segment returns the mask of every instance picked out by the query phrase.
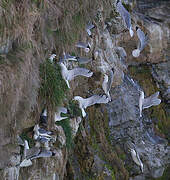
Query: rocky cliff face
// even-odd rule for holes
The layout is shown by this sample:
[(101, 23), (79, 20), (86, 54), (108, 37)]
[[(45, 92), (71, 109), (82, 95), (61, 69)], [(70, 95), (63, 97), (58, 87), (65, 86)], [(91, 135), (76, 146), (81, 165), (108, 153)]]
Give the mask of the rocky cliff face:
[[(33, 180), (38, 179), (46, 180), (75, 179), (133, 179), (137, 180), (157, 178), (162, 179), (169, 179), (168, 168), (170, 153), (169, 141), (170, 133), (170, 64), (170, 30), (169, 1), (164, 1), (131, 1), (124, 1), (123, 5), (127, 8), (131, 15), (133, 30), (138, 25), (149, 37), (148, 44), (137, 59), (132, 56), (132, 52), (137, 46), (138, 39), (136, 31), (132, 39), (126, 29), (122, 19), (116, 10), (116, 1), (63, 1), (56, 2), (52, 0), (48, 1), (32, 1), (28, 2), (8, 1), (1, 0), (0, 14), (1, 18), (0, 59), (0, 119), (1, 123), (0, 130), (0, 179), (8, 180), (27, 179)], [(56, 109), (45, 95), (39, 94), (39, 89), (43, 80), (39, 71), (40, 64), (44, 63), (51, 53), (57, 53), (56, 62), (64, 51), (81, 56), (93, 57), (92, 61), (84, 65), (80, 65), (76, 62), (68, 62), (69, 69), (79, 66), (87, 68), (94, 72), (91, 78), (78, 77), (70, 83), (71, 88), (62, 100), (62, 105), (71, 107), (70, 100), (77, 95), (84, 97), (88, 97), (94, 94), (103, 94), (102, 84), (105, 73), (112, 69), (114, 73), (114, 78), (110, 94), (112, 101), (105, 105), (95, 105), (87, 108), (87, 116), (83, 119), (76, 110), (76, 116), (70, 117), (69, 122), (73, 135), (73, 144), (68, 146), (68, 132), (64, 129), (69, 125), (65, 122), (54, 127), (54, 113)], [(31, 143), (33, 138), (33, 127), (39, 120), (39, 116), (45, 105), (48, 110), (48, 117), (49, 129), (55, 132), (56, 141), (52, 146), (56, 153), (55, 157), (34, 159), (32, 166), (19, 168), (22, 156), (22, 147), (17, 144), (17, 137), (26, 135)], [(159, 90), (162, 104), (143, 110), (143, 116), (139, 118), (139, 90), (144, 90), (147, 97)], [(135, 147), (143, 164), (143, 173), (133, 160), (128, 150)], [(92, 48), (88, 54), (74, 47), (77, 41), (91, 42)], [(85, 27), (89, 20), (95, 24), (95, 29), (92, 30), (92, 38), (88, 37)]]

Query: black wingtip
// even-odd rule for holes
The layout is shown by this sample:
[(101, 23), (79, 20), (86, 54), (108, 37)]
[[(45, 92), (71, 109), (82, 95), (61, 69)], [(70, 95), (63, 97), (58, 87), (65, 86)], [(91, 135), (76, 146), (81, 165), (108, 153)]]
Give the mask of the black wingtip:
[(137, 27), (136, 25), (136, 32), (139, 28), (138, 25)]

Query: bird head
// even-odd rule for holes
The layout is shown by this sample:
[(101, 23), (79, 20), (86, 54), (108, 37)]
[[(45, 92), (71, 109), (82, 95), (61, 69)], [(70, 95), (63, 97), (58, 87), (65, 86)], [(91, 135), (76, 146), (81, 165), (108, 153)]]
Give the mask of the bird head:
[(43, 113), (42, 114), (43, 116), (47, 116), (47, 109), (44, 109)]
[(134, 57), (139, 57), (140, 53), (140, 50), (138, 49), (136, 49), (132, 51), (133, 58)]
[(87, 53), (90, 51), (90, 47), (89, 49), (88, 47), (83, 50)]
[(80, 96), (76, 96), (72, 99), (78, 101), (82, 98)]
[(144, 100), (144, 92), (140, 90), (139, 93), (140, 91), (140, 98), (141, 96)]

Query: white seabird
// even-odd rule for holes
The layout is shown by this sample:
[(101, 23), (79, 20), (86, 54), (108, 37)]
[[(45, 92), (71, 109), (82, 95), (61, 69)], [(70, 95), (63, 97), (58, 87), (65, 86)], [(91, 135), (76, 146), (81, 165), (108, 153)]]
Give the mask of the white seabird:
[(67, 114), (67, 108), (63, 107), (57, 107), (57, 112), (55, 114), (54, 118), (55, 122), (58, 121), (68, 118), (69, 117), (63, 117), (62, 118), (61, 113)]
[(32, 165), (32, 161), (30, 159), (26, 159), (27, 154), (29, 150), (29, 148), (28, 141), (26, 140), (24, 140), (24, 146), (23, 159), (19, 166), (22, 167), (27, 167)]
[(132, 53), (133, 57), (139, 57), (140, 53), (145, 47), (148, 41), (148, 39), (147, 35), (144, 34), (144, 33), (140, 28), (136, 27), (137, 35), (139, 40), (137, 49), (133, 50)]
[(142, 172), (143, 174), (143, 164), (139, 156), (138, 152), (134, 149), (132, 149), (130, 148), (131, 155), (134, 162), (139, 166), (140, 166)]
[(93, 72), (90, 72), (90, 70), (83, 68), (75, 68), (71, 70), (68, 70), (66, 66), (65, 67), (64, 63), (60, 63), (61, 69), (61, 73), (64, 80), (66, 81), (68, 88), (70, 88), (69, 81), (73, 80), (76, 76), (80, 76), (91, 77), (93, 74)]
[(34, 140), (37, 140), (39, 136), (42, 136), (51, 138), (52, 132), (48, 131), (44, 129), (40, 128), (38, 124), (37, 123), (34, 127), (34, 131), (33, 129), (34, 133)]
[(109, 100), (106, 95), (101, 96), (97, 95), (94, 95), (90, 97), (85, 99), (86, 98), (83, 98), (79, 96), (75, 96), (74, 99), (75, 101), (76, 99), (79, 103), (79, 108), (80, 108), (82, 112), (82, 116), (85, 117), (86, 115), (85, 109), (90, 106), (96, 104), (104, 103), (108, 103), (109, 101)]
[(40, 121), (39, 119), (40, 123), (47, 125), (47, 111), (48, 110), (44, 109), (40, 116)]
[(117, 4), (117, 9), (119, 13), (123, 19), (125, 24), (127, 25), (125, 26), (129, 29), (130, 35), (132, 38), (134, 33), (134, 31), (133, 33), (131, 22), (131, 18), (130, 14), (124, 7), (121, 2), (120, 0)]
[(109, 76), (106, 74), (104, 74), (104, 80), (102, 84), (102, 87), (105, 93), (109, 99), (110, 102), (111, 100), (110, 92), (109, 94), (113, 81), (113, 72), (111, 69), (109, 72)]
[(91, 23), (87, 24), (86, 29), (87, 34), (88, 32), (89, 37), (93, 38), (92, 37), (91, 28), (92, 30), (95, 26), (90, 22)]
[(91, 47), (90, 43), (79, 42), (74, 46), (81, 48), (83, 48), (86, 53), (88, 53), (90, 51)]
[(52, 54), (49, 59), (52, 64), (54, 61), (55, 56), (56, 58), (56, 54)]
[(149, 107), (159, 105), (161, 103), (161, 99), (158, 98), (159, 94), (159, 91), (150, 96), (146, 98), (144, 98), (144, 92), (142, 91), (140, 91), (139, 103), (140, 117), (142, 117), (142, 109), (149, 108)]

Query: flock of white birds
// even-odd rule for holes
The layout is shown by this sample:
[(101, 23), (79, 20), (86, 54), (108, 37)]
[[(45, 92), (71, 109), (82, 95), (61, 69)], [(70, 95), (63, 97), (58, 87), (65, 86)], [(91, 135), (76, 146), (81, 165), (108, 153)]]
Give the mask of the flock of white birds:
[[(40, 128), (37, 123), (34, 128), (34, 139), (36, 143), (35, 147), (29, 148), (28, 142), (26, 139), (22, 144), (24, 147), (24, 152), (23, 159), (19, 167), (26, 167), (32, 165), (32, 161), (31, 160), (36, 158), (43, 157), (48, 157), (55, 156), (55, 152), (50, 150), (49, 144), (50, 140), (55, 141), (55, 139), (53, 139), (52, 132), (48, 131), (44, 129)], [(108, 74), (104, 74), (104, 80), (102, 84), (102, 87), (105, 94), (103, 95), (93, 95), (87, 98), (84, 98), (76, 95), (73, 99), (79, 103), (79, 107), (81, 110), (83, 117), (87, 116), (85, 110), (86, 108), (95, 104), (99, 104), (103, 103), (105, 104), (112, 100), (111, 98), (110, 91), (112, 85), (114, 74), (112, 70)], [(69, 82), (78, 76), (83, 76), (89, 78), (93, 75), (93, 72), (85, 68), (77, 67), (71, 70), (67, 68), (68, 61), (77, 61), (81, 64), (85, 64), (91, 61), (91, 59), (84, 57), (80, 57), (72, 56), (64, 52), (62, 58), (60, 58), (59, 63), (61, 70), (62, 77), (65, 81), (69, 89), (70, 87)], [(140, 90), (139, 105), (139, 113), (142, 118), (142, 109), (148, 108), (152, 106), (159, 105), (162, 101), (158, 99), (159, 91), (149, 97), (144, 98), (144, 92)], [(121, 16), (127, 29), (128, 29), (131, 37), (133, 37), (134, 33), (131, 22), (131, 17), (129, 12), (125, 8), (119, 0), (117, 3), (117, 10)], [(145, 47), (148, 41), (148, 37), (144, 33), (139, 27), (136, 27), (136, 31), (139, 41), (136, 49), (132, 51), (132, 55), (137, 58)], [(54, 119), (55, 122), (60, 121), (67, 118), (61, 114), (67, 114), (67, 108), (63, 107), (57, 107), (57, 111), (55, 112)], [(143, 164), (134, 145), (133, 148), (130, 148), (131, 155), (134, 162), (141, 167), (143, 173)], [(91, 49), (90, 43), (78, 42), (75, 46), (82, 49), (87, 53), (89, 53)], [(92, 38), (92, 34), (91, 30), (96, 27), (91, 23), (86, 26), (86, 30), (90, 38)], [(47, 123), (47, 110), (44, 110), (39, 119)], [(52, 54), (49, 59), (53, 64), (56, 54)], [(41, 148), (39, 144), (44, 144), (45, 148)], [(127, 52), (122, 52), (125, 54)]]

